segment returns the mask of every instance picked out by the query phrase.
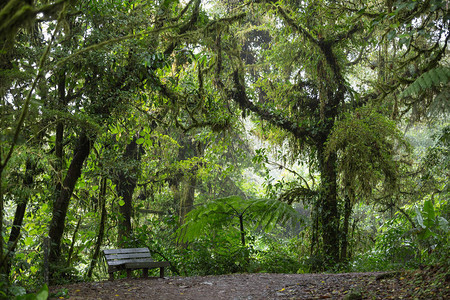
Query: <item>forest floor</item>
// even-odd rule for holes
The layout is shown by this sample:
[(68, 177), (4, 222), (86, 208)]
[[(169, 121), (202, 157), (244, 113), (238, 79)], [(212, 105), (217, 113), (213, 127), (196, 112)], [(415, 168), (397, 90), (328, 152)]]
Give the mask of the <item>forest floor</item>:
[(215, 300), (224, 299), (236, 300), (245, 299), (386, 299), (450, 299), (450, 277), (448, 271), (436, 266), (421, 270), (401, 272), (382, 272), (327, 274), (270, 274), (266, 273), (244, 274), (237, 274), (214, 276), (176, 277), (141, 279), (117, 279), (113, 281), (86, 282), (60, 286), (54, 286), (50, 288), (52, 299), (81, 299), (85, 300), (102, 299), (194, 299), (211, 299)]

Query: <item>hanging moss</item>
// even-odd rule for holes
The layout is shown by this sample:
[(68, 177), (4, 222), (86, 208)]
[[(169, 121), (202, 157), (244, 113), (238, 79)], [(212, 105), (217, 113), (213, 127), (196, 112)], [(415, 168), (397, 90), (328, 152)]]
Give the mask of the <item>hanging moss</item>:
[(337, 122), (327, 142), (326, 151), (327, 155), (336, 152), (338, 153), (338, 172), (342, 177), (343, 185), (352, 187), (357, 194), (363, 194), (368, 195), (377, 184), (382, 184), (385, 189), (394, 189), (398, 180), (400, 164), (398, 155), (402, 149), (409, 151), (409, 148), (401, 132), (397, 127), (395, 123), (379, 113), (373, 107), (363, 107), (351, 114), (347, 114), (342, 120)]
[(21, 0), (11, 0), (1, 9), (0, 14), (0, 38), (4, 39), (4, 38), (8, 39), (12, 38), (17, 31), (19, 27), (26, 23), (31, 21), (34, 17), (34, 10), (32, 6), (28, 4)]

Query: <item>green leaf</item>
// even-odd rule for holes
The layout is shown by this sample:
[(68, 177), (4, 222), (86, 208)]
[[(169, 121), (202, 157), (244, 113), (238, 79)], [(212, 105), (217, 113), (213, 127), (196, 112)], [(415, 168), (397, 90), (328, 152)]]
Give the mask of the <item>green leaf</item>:
[(399, 42), (399, 46), (403, 46), (404, 45), (409, 46), (411, 39), (411, 37), (407, 38), (408, 37), (403, 37), (401, 38), (400, 38)]
[(144, 143), (145, 139), (143, 138), (139, 138), (136, 140), (136, 144), (140, 145)]
[(426, 228), (424, 224), (422, 215), (418, 208), (419, 207), (415, 207), (416, 215), (416, 219), (418, 223), (422, 228)]
[(424, 202), (424, 205), (423, 210), (425, 217), (425, 225), (428, 227), (430, 227), (434, 225), (435, 223), (435, 211), (432, 203), (431, 200), (428, 200)]
[(44, 284), (42, 288), (35, 294), (31, 294), (21, 295), (15, 297), (15, 300), (44, 300), (48, 299), (49, 293), (48, 288), (46, 284)]
[(48, 288), (46, 284), (44, 284), (44, 285), (36, 295), (36, 300), (46, 300), (48, 298), (48, 294), (49, 294)]
[(278, 200), (264, 199), (244, 199), (238, 196), (232, 196), (221, 198), (210, 201), (205, 204), (198, 207), (187, 214), (185, 223), (177, 232), (177, 236), (184, 242), (198, 238), (214, 230), (218, 230), (224, 227), (228, 227), (238, 225), (237, 217), (243, 216), (246, 226), (251, 226), (256, 228), (261, 226), (264, 230), (268, 231), (273, 229), (277, 223), (285, 224), (288, 220), (295, 221), (299, 220), (299, 215), (291, 206)]
[(359, 15), (361, 15), (365, 13), (367, 8), (365, 7), (361, 9), (356, 13)]
[(438, 67), (440, 68), (436, 68), (429, 70), (431, 71), (426, 72), (419, 77), (400, 94), (401, 97), (405, 97), (407, 96), (419, 94), (421, 92), (438, 85), (443, 84), (448, 84), (450, 77), (450, 68), (442, 67)]
[(409, 10), (413, 10), (416, 6), (417, 3), (415, 2), (409, 2), (407, 5), (407, 9)]
[(439, 226), (444, 232), (448, 233), (449, 231), (449, 223), (446, 219), (442, 217), (439, 217), (437, 218)]
[(9, 287), (9, 292), (16, 296), (24, 296), (26, 294), (26, 290), (25, 288), (20, 286), (14, 286), (16, 285)]
[(24, 240), (25, 246), (29, 246), (33, 244), (33, 238), (31, 237), (26, 237)]
[(394, 39), (396, 35), (396, 31), (395, 30), (391, 30), (387, 35), (388, 40), (390, 40)]
[(423, 78), (426, 84), (426, 86), (430, 86), (429, 87), (433, 85), (433, 80), (432, 75), (431, 77), (432, 72), (429, 72), (424, 74)]
[(420, 238), (424, 240), (429, 238), (430, 237), (434, 235), (432, 231), (430, 229), (426, 228), (420, 235)]
[(122, 206), (126, 203), (122, 200), (124, 199), (120, 199), (119, 201), (119, 205)]

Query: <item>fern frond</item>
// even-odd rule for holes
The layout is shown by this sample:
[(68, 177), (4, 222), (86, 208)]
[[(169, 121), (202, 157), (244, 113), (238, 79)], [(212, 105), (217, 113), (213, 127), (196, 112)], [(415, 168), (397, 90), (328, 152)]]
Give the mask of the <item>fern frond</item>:
[(400, 97), (405, 97), (418, 94), (421, 92), (441, 84), (447, 84), (450, 80), (450, 68), (446, 67), (440, 67), (429, 70), (431, 71), (426, 72), (419, 77), (400, 94)]
[(299, 214), (289, 205), (278, 200), (268, 199), (262, 199), (258, 200), (250, 200), (255, 203), (250, 217), (251, 220), (254, 220), (254, 226), (263, 228), (265, 231), (269, 231), (273, 229), (277, 224), (285, 225), (288, 221), (297, 222), (300, 220)]
[(449, 113), (450, 115), (450, 87), (449, 85), (443, 89), (433, 100), (430, 105), (427, 112), (430, 118), (434, 118), (438, 116), (448, 116)]
[(287, 221), (298, 222), (300, 218), (299, 214), (289, 205), (278, 200), (266, 199), (244, 199), (238, 196), (232, 196), (230, 197), (216, 199), (197, 207), (186, 215), (185, 224), (181, 226), (177, 232), (177, 236), (184, 242), (196, 239), (213, 230), (218, 230), (234, 224), (238, 225), (239, 216), (243, 217), (247, 227), (251, 225), (254, 229), (259, 227), (269, 231), (274, 228), (276, 224), (286, 224)]

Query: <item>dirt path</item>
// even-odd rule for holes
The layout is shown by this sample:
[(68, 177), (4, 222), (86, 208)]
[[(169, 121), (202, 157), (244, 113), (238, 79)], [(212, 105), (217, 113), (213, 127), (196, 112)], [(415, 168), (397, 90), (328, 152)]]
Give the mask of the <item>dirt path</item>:
[[(165, 299), (169, 300), (178, 299), (211, 299), (216, 300), (223, 299), (238, 300), (245, 299), (249, 300), (262, 299), (445, 299), (450, 293), (448, 283), (446, 291), (422, 295), (417, 291), (417, 287), (413, 286), (410, 281), (405, 279), (400, 273), (385, 279), (377, 279), (382, 272), (371, 273), (317, 274), (238, 274), (215, 276), (181, 277), (142, 279), (120, 279), (112, 282), (108, 281), (81, 283), (50, 288), (52, 293), (66, 291), (71, 299), (81, 299), (85, 300), (98, 299)], [(52, 299), (57, 299), (64, 295), (60, 294)]]

